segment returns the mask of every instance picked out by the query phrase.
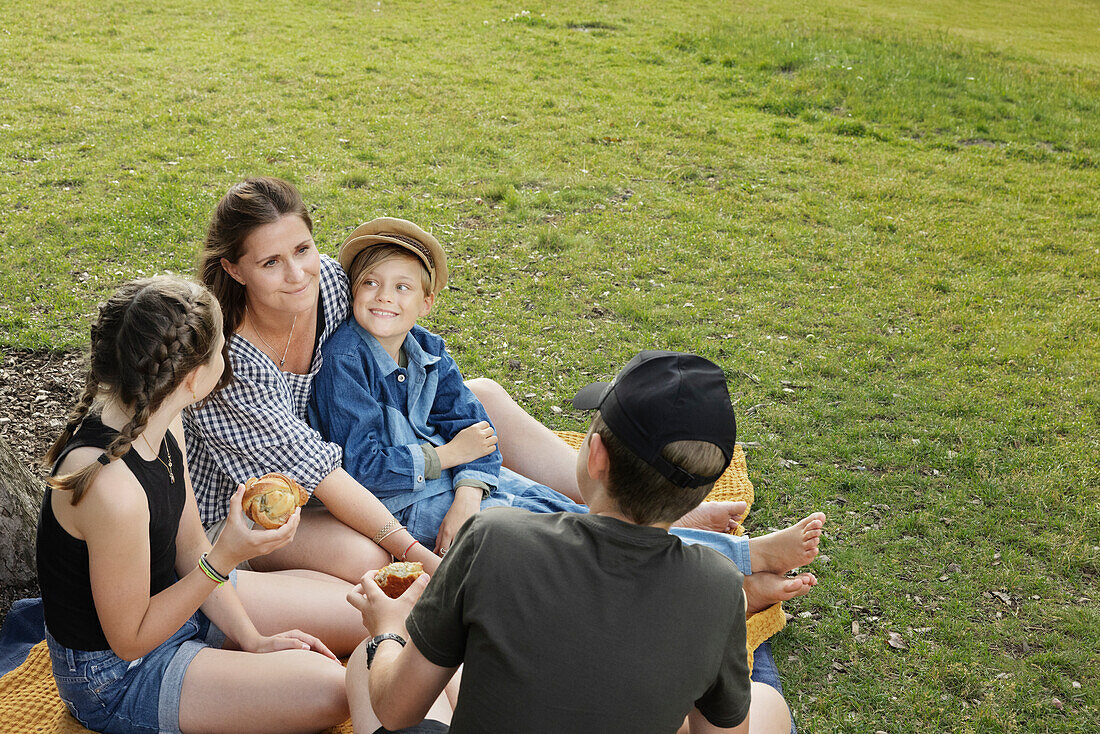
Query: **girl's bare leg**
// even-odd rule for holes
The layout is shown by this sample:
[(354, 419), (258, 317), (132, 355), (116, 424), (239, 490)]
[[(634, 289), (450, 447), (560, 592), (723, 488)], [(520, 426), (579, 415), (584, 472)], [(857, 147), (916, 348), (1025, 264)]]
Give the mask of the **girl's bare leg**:
[(787, 734), (791, 728), (790, 711), (782, 695), (774, 688), (764, 683), (752, 682), (749, 727), (750, 734)]
[[(346, 678), (347, 697), (354, 731), (370, 734), (382, 726), (372, 708), (369, 696), (369, 671), (366, 664), (366, 656), (364, 646), (359, 646), (348, 660)], [(450, 724), (452, 713), (452, 706), (442, 693), (432, 705), (425, 718)]]
[[(773, 687), (754, 681), (751, 685), (751, 701), (749, 713), (749, 734), (787, 734), (790, 730), (791, 722), (789, 709), (781, 694)], [(710, 728), (700, 712), (693, 710), (677, 734), (691, 734), (692, 721), (696, 722), (697, 730), (706, 730)]]
[(306, 577), (293, 573), (259, 573), (239, 571), (237, 578), (237, 593), (260, 634), (271, 635), (291, 629), (299, 629), (317, 637), (339, 657), (347, 656), (369, 634), (362, 622), (362, 615), (346, 601), (346, 596), (352, 585), (339, 579), (316, 574)]
[(388, 553), (368, 538), (331, 515), (323, 506), (302, 508), (301, 521), (293, 542), (269, 554), (252, 559), (249, 566), (258, 571), (273, 571), (295, 569), (303, 569), (317, 571), (333, 576), (353, 584), (358, 582), (367, 570), (380, 568), (390, 562), (391, 558)]
[(484, 406), (496, 430), (504, 465), (518, 473), (563, 494), (578, 503), (583, 503), (577, 484), (576, 475), (577, 452), (519, 406), (499, 384), (489, 378), (477, 378), (465, 382)]
[(294, 650), (260, 654), (205, 648), (196, 655), (185, 673), (180, 702), (180, 728), (185, 733), (235, 734), (244, 731), (262, 731), (277, 734), (299, 732), (316, 732), (341, 723), (348, 718), (348, 706), (344, 683), (344, 669), (339, 663), (314, 652)]

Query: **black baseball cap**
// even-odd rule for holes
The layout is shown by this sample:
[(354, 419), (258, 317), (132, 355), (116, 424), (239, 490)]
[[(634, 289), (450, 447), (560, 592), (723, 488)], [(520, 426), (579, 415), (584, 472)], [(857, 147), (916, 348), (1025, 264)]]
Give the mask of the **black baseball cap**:
[(708, 442), (719, 447), (729, 465), (736, 445), (736, 422), (723, 370), (711, 361), (697, 355), (675, 352), (647, 350), (636, 355), (610, 383), (602, 382), (590, 384), (579, 391), (572, 402), (575, 409), (598, 409), (605, 423), (618, 439), (640, 458), (678, 487), (696, 487), (715, 481), (723, 472), (710, 476), (701, 476), (687, 471), (662, 457), (661, 452), (668, 443), (684, 440)]

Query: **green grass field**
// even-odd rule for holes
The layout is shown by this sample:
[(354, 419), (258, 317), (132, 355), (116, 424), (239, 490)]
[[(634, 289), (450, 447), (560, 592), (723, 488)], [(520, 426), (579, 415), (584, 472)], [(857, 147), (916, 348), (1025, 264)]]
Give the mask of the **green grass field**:
[(360, 221), (389, 213), (432, 228), (452, 255), (452, 280), (427, 325), (444, 334), (466, 374), (493, 376), (555, 429), (582, 427), (567, 401), (582, 383), (609, 376), (639, 348), (692, 349), (721, 363), (729, 375), (757, 498), (750, 529), (777, 527), (819, 507), (831, 516), (817, 590), (787, 608), (796, 617), (774, 643), (796, 721), (805, 732), (1091, 732), (1100, 730), (1100, 386), (1100, 4), (1079, 0), (936, 2), (560, 2), (240, 2), (231, 4), (168, 0), (147, 11), (128, 2), (7, 2), (0, 9), (0, 350), (80, 347), (95, 303), (126, 278), (168, 270), (189, 273), (212, 205), (233, 182), (254, 173), (294, 180), (314, 210), (316, 241), (329, 254)]

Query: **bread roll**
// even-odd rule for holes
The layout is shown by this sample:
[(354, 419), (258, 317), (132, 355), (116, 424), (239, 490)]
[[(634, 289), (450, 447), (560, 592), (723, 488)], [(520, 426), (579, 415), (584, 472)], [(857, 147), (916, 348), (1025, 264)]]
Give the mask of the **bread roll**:
[(424, 572), (422, 562), (392, 562), (378, 571), (375, 575), (374, 580), (386, 595), (392, 598), (397, 598)]
[(268, 473), (261, 477), (248, 479), (245, 484), (246, 489), (243, 497), (242, 504), (245, 514), (262, 527), (272, 529), (283, 526), (297, 507), (304, 505), (308, 499), (307, 493), (291, 478), (279, 473)]

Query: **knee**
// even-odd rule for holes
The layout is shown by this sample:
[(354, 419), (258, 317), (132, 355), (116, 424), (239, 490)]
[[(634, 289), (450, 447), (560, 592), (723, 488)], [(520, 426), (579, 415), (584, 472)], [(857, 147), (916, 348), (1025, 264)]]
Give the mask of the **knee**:
[(490, 378), (481, 377), (467, 380), (466, 384), (479, 400), (484, 404), (491, 403), (495, 403), (501, 400), (509, 398), (508, 394), (500, 384)]
[(317, 700), (319, 714), (329, 727), (337, 726), (348, 720), (350, 714), (347, 691), (345, 684), (345, 669), (338, 663), (333, 663), (326, 672), (324, 683)]

